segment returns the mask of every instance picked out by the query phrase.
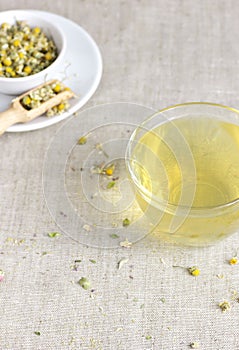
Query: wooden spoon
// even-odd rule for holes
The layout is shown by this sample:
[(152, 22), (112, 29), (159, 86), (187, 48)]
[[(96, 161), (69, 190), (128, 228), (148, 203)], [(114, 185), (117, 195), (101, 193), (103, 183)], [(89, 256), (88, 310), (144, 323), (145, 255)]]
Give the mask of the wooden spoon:
[(5, 111), (0, 113), (0, 136), (12, 125), (18, 123), (23, 123), (28, 122), (45, 113), (49, 109), (74, 96), (74, 93), (69, 89), (64, 90), (58, 93), (52, 97), (48, 100), (44, 102), (38, 107), (27, 110), (20, 102), (24, 96), (28, 95), (34, 91), (38, 90), (50, 84), (59, 83), (63, 88), (67, 88), (62, 83), (57, 80), (52, 80), (40, 85), (35, 88), (30, 90), (18, 97), (13, 100), (11, 105), (9, 109)]

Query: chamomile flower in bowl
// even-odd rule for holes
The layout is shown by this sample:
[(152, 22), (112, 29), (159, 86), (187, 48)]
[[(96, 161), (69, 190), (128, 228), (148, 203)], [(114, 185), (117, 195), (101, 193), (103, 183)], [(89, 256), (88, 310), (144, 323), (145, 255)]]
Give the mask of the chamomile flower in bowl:
[(29, 11), (25, 10), (14, 10), (10, 11), (0, 12), (0, 92), (5, 94), (16, 95), (20, 94), (36, 86), (41, 84), (49, 78), (53, 74), (58, 72), (62, 66), (66, 50), (66, 41), (64, 33), (60, 27), (49, 21), (45, 20), (42, 15), (36, 15)]

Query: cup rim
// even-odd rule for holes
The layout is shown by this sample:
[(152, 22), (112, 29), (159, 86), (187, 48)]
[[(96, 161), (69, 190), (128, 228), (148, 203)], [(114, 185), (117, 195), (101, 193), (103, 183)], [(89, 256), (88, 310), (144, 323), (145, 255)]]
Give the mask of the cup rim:
[[(147, 123), (158, 115), (164, 112), (169, 111), (173, 109), (187, 106), (187, 107), (200, 105), (205, 106), (216, 107), (224, 109), (238, 114), (239, 119), (239, 109), (221, 104), (210, 102), (200, 102), (194, 101), (192, 102), (188, 102), (172, 105), (169, 106), (157, 111), (147, 118), (135, 129), (130, 137), (126, 150), (125, 157), (126, 168), (129, 173), (130, 177), (133, 181), (139, 191), (145, 195), (150, 200), (150, 204), (158, 203), (164, 207), (169, 212), (175, 213), (176, 209), (177, 211), (188, 212), (190, 209), (190, 216), (198, 216), (205, 215), (206, 210), (211, 216), (216, 212), (222, 210), (229, 209), (235, 205), (239, 204), (239, 197), (231, 201), (215, 206), (196, 207), (184, 205), (178, 205), (169, 202), (165, 200), (156, 198), (156, 196), (152, 194), (144, 187), (139, 183), (135, 175), (131, 166), (131, 160), (132, 150), (131, 146), (137, 134), (140, 129), (144, 128)], [(147, 130), (151, 130), (146, 128), (145, 128)]]

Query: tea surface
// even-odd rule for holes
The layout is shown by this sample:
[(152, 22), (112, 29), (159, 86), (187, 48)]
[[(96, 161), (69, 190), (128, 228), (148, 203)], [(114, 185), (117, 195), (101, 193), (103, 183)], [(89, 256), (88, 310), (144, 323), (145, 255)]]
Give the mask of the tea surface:
[(186, 117), (167, 122), (145, 133), (141, 138), (133, 150), (132, 165), (135, 174), (139, 184), (148, 190), (149, 196), (153, 194), (159, 201), (164, 200), (172, 204), (189, 205), (198, 208), (202, 208), (216, 206), (224, 204), (239, 198), (239, 126), (216, 118), (211, 118), (210, 117)]

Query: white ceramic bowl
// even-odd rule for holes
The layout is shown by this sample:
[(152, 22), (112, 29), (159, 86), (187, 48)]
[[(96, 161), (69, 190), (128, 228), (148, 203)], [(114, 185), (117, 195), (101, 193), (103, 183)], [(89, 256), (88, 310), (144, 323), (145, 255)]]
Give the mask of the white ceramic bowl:
[(0, 25), (4, 22), (11, 24), (15, 24), (17, 20), (21, 21), (25, 21), (31, 27), (40, 27), (44, 32), (47, 36), (52, 38), (57, 48), (58, 52), (58, 56), (53, 63), (43, 70), (35, 74), (24, 77), (14, 78), (0, 77), (0, 92), (5, 94), (14, 95), (18, 95), (23, 93), (43, 83), (48, 79), (48, 75), (50, 74), (52, 79), (52, 73), (57, 72), (57, 70), (61, 68), (61, 65), (63, 61), (66, 50), (66, 39), (63, 31), (53, 23), (46, 20), (44, 18), (41, 14), (37, 15), (33, 15), (30, 11), (24, 10), (13, 10), (9, 11), (0, 12)]

